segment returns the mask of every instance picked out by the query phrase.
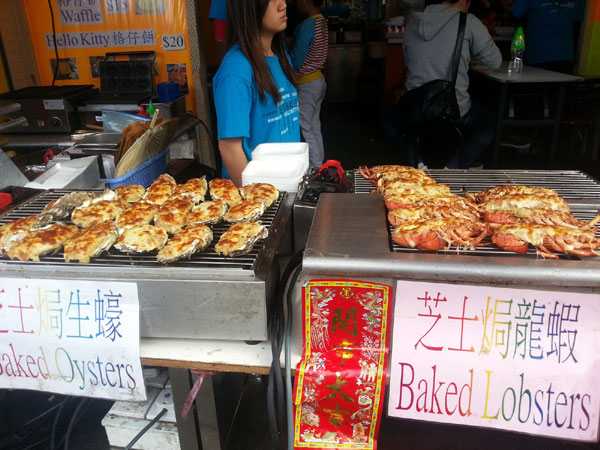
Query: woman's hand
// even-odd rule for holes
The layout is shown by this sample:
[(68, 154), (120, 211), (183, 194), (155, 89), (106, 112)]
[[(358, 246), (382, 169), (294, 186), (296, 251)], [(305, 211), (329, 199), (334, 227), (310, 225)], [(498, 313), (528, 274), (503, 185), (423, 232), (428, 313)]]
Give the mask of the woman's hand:
[(242, 173), (248, 162), (242, 146), (242, 138), (227, 138), (218, 140), (218, 144), (223, 163), (235, 185), (239, 187), (242, 185)]

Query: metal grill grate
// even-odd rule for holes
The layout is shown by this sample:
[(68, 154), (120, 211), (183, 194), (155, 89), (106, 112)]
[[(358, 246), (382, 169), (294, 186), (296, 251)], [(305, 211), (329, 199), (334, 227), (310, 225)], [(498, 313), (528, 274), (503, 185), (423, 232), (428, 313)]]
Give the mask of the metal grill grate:
[[(224, 257), (216, 253), (214, 246), (218, 241), (223, 233), (229, 228), (229, 224), (219, 223), (211, 227), (214, 235), (213, 241), (207, 249), (194, 255), (188, 260), (184, 260), (168, 264), (168, 267), (202, 268), (209, 269), (226, 269), (232, 271), (253, 271), (256, 262), (268, 239), (256, 243), (251, 251), (246, 255), (234, 257)], [(140, 255), (122, 253), (112, 248), (97, 257), (92, 259), (90, 263), (84, 266), (92, 269), (97, 266), (107, 266), (166, 267), (156, 261), (156, 251)], [(59, 198), (72, 191), (64, 190), (47, 191), (23, 203), (0, 217), (0, 225), (24, 217), (37, 214), (51, 201)], [(280, 193), (278, 200), (271, 205), (260, 218), (261, 223), (270, 231), (273, 223), (286, 193)], [(65, 263), (62, 250), (55, 254), (41, 257), (39, 262), (29, 262), (26, 264), (42, 264), (83, 266), (78, 263)], [(20, 261), (13, 261), (6, 257), (0, 257), (0, 262), (11, 264), (24, 264)]]
[[(511, 170), (507, 171), (497, 170), (429, 170), (425, 171), (439, 183), (449, 185), (453, 194), (462, 194), (465, 190), (474, 193), (496, 186), (509, 184), (551, 188), (568, 201), (573, 215), (581, 221), (591, 221), (600, 210), (600, 183), (591, 177), (581, 172), (575, 171), (523, 171)], [(478, 248), (474, 250), (452, 246), (448, 249), (438, 251), (439, 254), (483, 255), (519, 258), (524, 256), (504, 251), (494, 245), (487, 237)], [(374, 189), (373, 184), (355, 171), (354, 176), (354, 192), (358, 194), (371, 193)], [(421, 250), (406, 248), (400, 246), (391, 240), (393, 226), (389, 225), (389, 241), (391, 251), (408, 253), (421, 252)], [(583, 258), (573, 255), (557, 253), (561, 259), (567, 259), (578, 260)], [(525, 255), (532, 258), (538, 257), (532, 246)], [(596, 236), (600, 238), (600, 231), (596, 231)]]

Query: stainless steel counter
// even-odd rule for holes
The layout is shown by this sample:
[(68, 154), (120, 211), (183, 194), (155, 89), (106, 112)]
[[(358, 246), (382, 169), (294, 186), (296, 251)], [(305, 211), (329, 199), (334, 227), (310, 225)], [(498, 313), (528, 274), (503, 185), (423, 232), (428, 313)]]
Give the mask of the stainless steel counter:
[(492, 255), (462, 254), (458, 251), (445, 254), (426, 252), (392, 252), (390, 242), (383, 199), (380, 195), (323, 194), (320, 198), (306, 248), (303, 264), (303, 274), (330, 277), (357, 275), (387, 279), (428, 280), (449, 282), (478, 283), (490, 285), (546, 286), (588, 288), (600, 288), (600, 257), (580, 259), (568, 259), (553, 260), (507, 253)]

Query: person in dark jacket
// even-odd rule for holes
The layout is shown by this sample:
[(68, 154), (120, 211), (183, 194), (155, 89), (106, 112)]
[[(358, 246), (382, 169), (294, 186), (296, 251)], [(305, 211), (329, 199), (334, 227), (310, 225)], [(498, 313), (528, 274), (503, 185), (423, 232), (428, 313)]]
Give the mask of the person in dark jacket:
[[(412, 14), (405, 29), (403, 46), (406, 65), (408, 66), (407, 90), (411, 90), (435, 79), (451, 79), (452, 61), (459, 22), (460, 12), (467, 12), (470, 5), (470, 0), (429, 0), (424, 10)], [(479, 104), (472, 102), (467, 90), (469, 83), (468, 72), (470, 61), (475, 60), (489, 69), (497, 69), (503, 61), (500, 52), (486, 28), (479, 19), (471, 14), (467, 14), (465, 31), (456, 84), (456, 95), (461, 117), (454, 122), (463, 135), (462, 158), (462, 168), (470, 168), (483, 153), (494, 138), (495, 128), (495, 117), (493, 113)], [(397, 135), (401, 142), (405, 164), (415, 165), (416, 154), (414, 142)], [(446, 168), (459, 168), (459, 157), (455, 154), (446, 161)], [(386, 120), (386, 127), (389, 136), (391, 126), (397, 127), (391, 109)]]

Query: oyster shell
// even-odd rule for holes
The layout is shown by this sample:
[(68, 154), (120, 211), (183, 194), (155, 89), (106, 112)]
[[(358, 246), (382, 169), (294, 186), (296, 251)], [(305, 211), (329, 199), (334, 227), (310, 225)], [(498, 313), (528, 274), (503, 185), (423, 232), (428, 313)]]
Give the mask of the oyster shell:
[(154, 219), (155, 225), (159, 226), (172, 235), (175, 234), (185, 226), (187, 214), (193, 206), (193, 202), (186, 198), (172, 198), (163, 204), (160, 208)]
[(75, 224), (83, 228), (86, 228), (96, 224), (101, 223), (107, 220), (113, 220), (127, 208), (127, 205), (119, 200), (100, 200), (98, 201), (94, 201), (88, 205), (79, 207), (74, 210), (71, 216), (71, 221)]
[(211, 201), (205, 201), (193, 207), (191, 211), (187, 214), (186, 221), (187, 224), (216, 224), (222, 220), (228, 208), (227, 203), (222, 200), (215, 200)]
[(157, 260), (162, 263), (168, 263), (183, 259), (188, 259), (194, 254), (204, 249), (210, 244), (213, 239), (213, 234), (211, 229), (205, 225), (195, 224), (187, 227), (179, 232), (169, 240), (165, 246), (157, 253)]
[(146, 191), (144, 187), (140, 185), (125, 185), (123, 186), (119, 186), (115, 188), (115, 192), (119, 199), (124, 202), (129, 203), (133, 203), (137, 202), (142, 198)]
[(252, 248), (255, 242), (260, 239), (266, 238), (268, 233), (267, 229), (259, 222), (239, 222), (231, 226), (221, 237), (215, 246), (215, 250), (220, 254), (224, 256), (239, 256), (248, 253)]
[(189, 180), (184, 184), (176, 186), (173, 192), (173, 197), (184, 197), (190, 199), (195, 204), (204, 200), (206, 194), (208, 189), (207, 182), (205, 176), (200, 178), (193, 178)]
[(24, 238), (30, 230), (40, 228), (46, 226), (53, 220), (53, 216), (50, 214), (41, 214), (22, 218), (21, 218), (5, 224), (0, 227), (0, 256), (3, 256), (10, 248), (12, 244)]
[(54, 220), (66, 218), (70, 215), (73, 210), (86, 202), (95, 198), (95, 194), (91, 192), (79, 191), (69, 193), (56, 200), (49, 202), (42, 211), (42, 214), (50, 214), (54, 219)]
[(77, 234), (79, 230), (76, 226), (67, 224), (60, 222), (30, 231), (29, 231), (25, 237), (12, 245), (8, 251), (8, 256), (12, 259), (24, 261), (30, 260), (35, 261), (39, 261), (40, 256), (58, 251), (63, 245), (63, 243)]
[(238, 189), (232, 181), (228, 179), (217, 178), (210, 181), (209, 185), (210, 187), (210, 194), (213, 200), (219, 199), (223, 200), (231, 207), (242, 201), (242, 198)]
[(124, 231), (113, 246), (118, 250), (127, 253), (142, 253), (160, 249), (163, 248), (168, 238), (167, 232), (158, 226), (150, 225), (139, 225), (128, 228)]
[(124, 230), (133, 226), (140, 225), (150, 224), (159, 210), (161, 206), (143, 201), (142, 201), (134, 204), (129, 207), (118, 216), (116, 220), (116, 224), (118, 228), (119, 234), (123, 234)]
[(82, 263), (89, 263), (91, 257), (95, 257), (111, 247), (115, 242), (119, 236), (115, 223), (111, 221), (107, 221), (92, 226), (81, 231), (76, 235), (64, 243), (64, 258), (66, 262), (76, 260)]
[(245, 200), (240, 203), (230, 208), (224, 216), (225, 220), (232, 223), (239, 222), (251, 222), (257, 220), (264, 212), (266, 208), (264, 202), (260, 201)]
[(278, 189), (274, 186), (270, 184), (264, 183), (254, 183), (242, 187), (240, 190), (242, 197), (246, 200), (260, 201), (264, 202), (267, 208), (271, 206), (279, 197), (279, 193)]
[(143, 198), (145, 201), (161, 205), (167, 201), (171, 196), (177, 184), (173, 177), (168, 174), (162, 174), (155, 180), (147, 190)]

